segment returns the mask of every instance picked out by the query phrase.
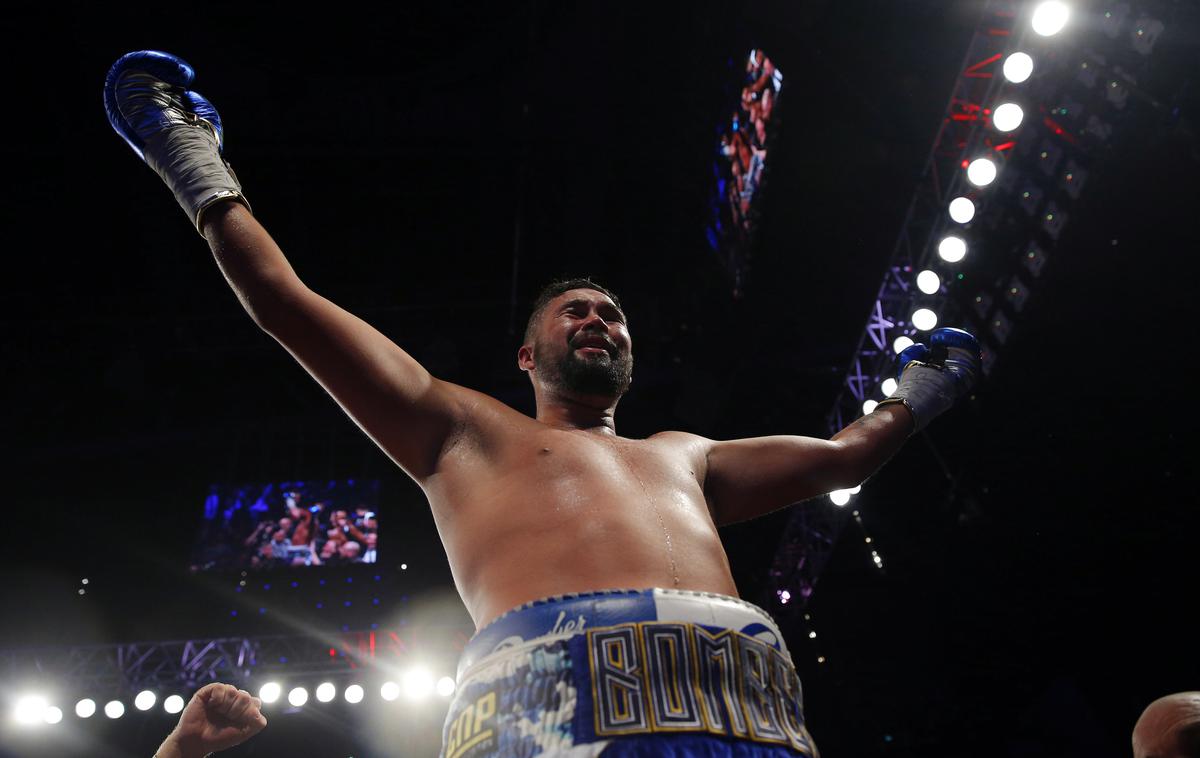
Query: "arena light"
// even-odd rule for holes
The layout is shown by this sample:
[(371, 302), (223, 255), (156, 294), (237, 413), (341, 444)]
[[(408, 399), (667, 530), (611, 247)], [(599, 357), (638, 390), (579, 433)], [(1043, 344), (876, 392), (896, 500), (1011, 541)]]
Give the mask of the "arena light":
[(919, 273), (916, 279), (916, 283), (919, 290), (924, 293), (932, 295), (939, 291), (941, 284), (941, 280), (937, 273), (931, 270), (924, 270)]
[(887, 397), (891, 397), (898, 387), (898, 381), (894, 378), (890, 377), (881, 382), (881, 392)]
[(965, 257), (967, 250), (966, 242), (960, 237), (949, 235), (941, 240), (938, 247), (938, 253), (941, 258), (947, 262), (954, 263), (961, 261)]
[(120, 701), (118, 700), (108, 701), (104, 708), (104, 712), (107, 717), (111, 719), (117, 719), (123, 716), (125, 711), (125, 705)]
[(1009, 56), (1005, 61), (1002, 68), (1003, 74), (1008, 81), (1015, 84), (1024, 82), (1031, 76), (1034, 66), (1033, 59), (1027, 54), (1023, 52), (1015, 52)]
[(429, 696), (433, 692), (434, 682), (432, 676), (429, 671), (421, 667), (415, 667), (404, 674), (403, 681), (404, 694), (410, 699), (419, 700)]
[(936, 327), (938, 320), (936, 313), (928, 308), (920, 308), (913, 313), (911, 319), (913, 325), (918, 329), (922, 331), (929, 331)]
[(281, 685), (276, 682), (267, 682), (260, 688), (258, 696), (263, 703), (271, 704), (277, 701), (281, 695), (282, 691)]
[(61, 709), (55, 706), (48, 706), (43, 713), (45, 723), (53, 725), (62, 721), (63, 717), (63, 713)]
[(307, 703), (309, 695), (307, 690), (303, 687), (296, 687), (289, 691), (287, 698), (290, 705), (298, 708)]
[(1057, 0), (1049, 0), (1037, 6), (1034, 11), (1031, 24), (1034, 31), (1041, 36), (1051, 36), (1061, 31), (1069, 19), (1070, 11), (1067, 5)]
[(164, 700), (163, 705), (164, 710), (169, 714), (176, 714), (182, 711), (185, 705), (184, 700), (182, 697), (176, 694), (169, 696)]
[(860, 493), (862, 488), (861, 484), (847, 491), (851, 495), (855, 495)]
[(316, 698), (319, 702), (326, 703), (331, 702), (336, 695), (336, 687), (330, 682), (324, 682), (317, 686), (315, 693)]
[(141, 711), (146, 711), (150, 709), (155, 705), (157, 698), (154, 692), (147, 690), (143, 690), (137, 694), (134, 700), (134, 704), (137, 709)]
[(850, 500), (850, 493), (846, 490), (836, 490), (828, 494), (834, 505), (841, 507), (846, 505)]
[(454, 679), (448, 676), (446, 676), (439, 679), (436, 684), (436, 691), (439, 696), (446, 697), (450, 696), (456, 690), (456, 683)]
[(348, 686), (344, 692), (344, 697), (346, 701), (352, 704), (356, 704), (362, 701), (364, 696), (364, 690), (359, 684), (353, 684)]
[(992, 120), (993, 124), (998, 131), (1005, 132), (1009, 132), (1019, 127), (1023, 119), (1023, 111), (1020, 106), (1014, 103), (1005, 103), (998, 106), (994, 111), (992, 115)]
[(862, 407), (863, 415), (868, 415), (874, 411), (878, 404), (878, 402), (872, 399), (869, 399), (864, 402)]
[(950, 216), (955, 222), (964, 224), (970, 222), (973, 218), (976, 211), (974, 203), (968, 197), (956, 197), (949, 205), (948, 211)]
[(978, 158), (968, 164), (967, 171), (967, 177), (970, 182), (975, 185), (981, 187), (987, 186), (995, 180), (997, 172), (996, 166), (990, 159), (984, 158)]
[(893, 343), (893, 349), (896, 354), (898, 354), (914, 344), (914, 340), (907, 336), (903, 335), (896, 338)]
[(96, 705), (95, 701), (89, 698), (84, 698), (77, 702), (75, 706), (75, 712), (77, 717), (85, 719), (94, 715), (96, 711)]
[(394, 701), (399, 697), (400, 691), (400, 685), (392, 681), (387, 681), (381, 686), (380, 693), (381, 697), (387, 701)]
[(49, 705), (45, 697), (38, 695), (27, 695), (19, 698), (15, 705), (13, 713), (14, 720), (19, 724), (27, 726), (43, 723), (45, 716), (45, 712)]

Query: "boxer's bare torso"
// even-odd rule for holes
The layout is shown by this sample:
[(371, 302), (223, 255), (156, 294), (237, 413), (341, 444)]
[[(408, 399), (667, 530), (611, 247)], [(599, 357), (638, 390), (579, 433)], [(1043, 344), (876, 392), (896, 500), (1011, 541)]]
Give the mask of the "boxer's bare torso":
[(623, 439), (606, 430), (568, 430), (551, 428), (477, 392), (474, 418), (459, 437), (449, 442), (436, 474), (423, 482), (460, 594), (478, 627), (511, 608), (535, 598), (605, 588), (673, 587), (737, 595), (727, 559), (703, 493), (705, 458), (702, 437), (667, 431), (643, 440)]
[[(861, 418), (829, 440), (783, 435), (720, 442), (681, 432), (662, 432), (642, 441), (617, 436), (613, 413), (632, 376), (632, 343), (622, 311), (605, 295), (589, 288), (566, 290), (533, 316), (517, 366), (529, 374), (537, 402), (537, 418), (529, 417), (484, 394), (435, 378), (386, 335), (304, 286), (266, 231), (239, 202), (224, 202), (206, 213), (204, 231), (222, 272), (255, 322), (289, 351), (355, 421), (426, 493), (459, 591), (477, 627), (524, 602), (551, 595), (600, 589), (663, 587), (738, 594), (715, 525), (749, 519), (830, 490), (861, 482), (896, 450), (911, 431), (912, 417), (898, 404)], [(588, 383), (603, 374), (605, 390)]]

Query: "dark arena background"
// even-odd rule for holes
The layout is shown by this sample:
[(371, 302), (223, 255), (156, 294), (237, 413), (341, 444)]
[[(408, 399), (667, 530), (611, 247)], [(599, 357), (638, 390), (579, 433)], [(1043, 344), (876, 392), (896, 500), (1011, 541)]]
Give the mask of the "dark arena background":
[[(85, 3), (20, 4), (5, 11), (9, 114), (5, 138), (3, 320), (4, 440), (0, 756), (150, 756), (178, 718), (165, 708), (211, 680), (277, 691), (266, 730), (228, 755), (436, 756), (458, 653), (472, 632), (423, 494), (244, 311), (170, 194), (108, 126), (100, 97), (107, 67), (129, 50), (164, 49), (187, 59), (225, 121), (227, 152), (259, 217), (310, 287), (378, 327), (439, 377), (482, 391), (532, 415), (533, 393), (515, 358), (532, 297), (553, 276), (589, 274), (621, 295), (635, 340), (636, 368), (617, 431), (632, 438), (674, 428), (721, 440), (781, 433), (826, 437), (885, 396), (898, 339), (921, 339), (926, 317), (975, 332), (984, 341), (986, 374), (973, 394), (907, 444), (860, 492), (837, 492), (722, 531), (740, 594), (780, 620), (802, 680), (809, 727), (824, 757), (1128, 757), (1132, 723), (1155, 697), (1199, 688), (1194, 397), (1200, 194), (1200, 12), (1187, 0), (1070, 0), (1062, 29), (1032, 2), (896, 0), (760, 2), (329, 5), (214, 3), (131, 8)], [(311, 528), (359, 530), (363, 553), (320, 560), (321, 540), (274, 553), (260, 549), (292, 507)]]

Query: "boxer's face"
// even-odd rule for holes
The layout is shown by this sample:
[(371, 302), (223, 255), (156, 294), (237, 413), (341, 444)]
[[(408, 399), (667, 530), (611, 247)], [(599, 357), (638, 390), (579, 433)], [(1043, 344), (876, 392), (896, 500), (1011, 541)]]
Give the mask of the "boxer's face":
[(595, 290), (575, 289), (563, 293), (548, 304), (542, 316), (542, 323), (533, 348), (535, 370), (541, 382), (579, 394), (618, 397), (626, 392), (631, 382), (632, 368), (632, 344), (623, 314), (607, 296)]

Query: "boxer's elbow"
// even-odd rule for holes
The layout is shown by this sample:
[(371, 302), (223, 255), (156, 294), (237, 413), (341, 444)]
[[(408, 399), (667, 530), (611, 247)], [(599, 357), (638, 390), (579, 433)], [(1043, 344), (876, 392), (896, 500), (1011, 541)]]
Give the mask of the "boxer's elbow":
[(306, 315), (305, 299), (313, 293), (295, 276), (266, 279), (239, 287), (234, 287), (235, 293), (246, 312), (259, 327), (270, 334), (275, 335), (286, 331), (293, 323), (304, 320)]

